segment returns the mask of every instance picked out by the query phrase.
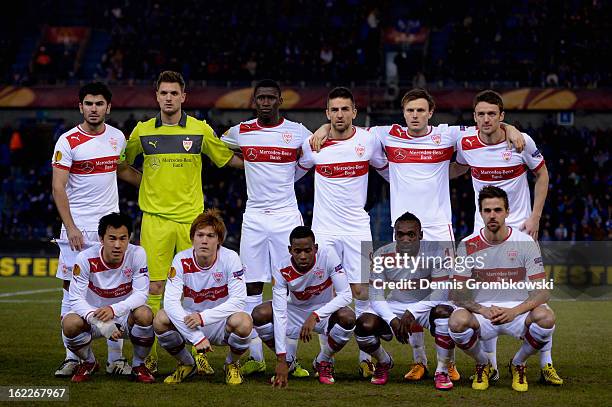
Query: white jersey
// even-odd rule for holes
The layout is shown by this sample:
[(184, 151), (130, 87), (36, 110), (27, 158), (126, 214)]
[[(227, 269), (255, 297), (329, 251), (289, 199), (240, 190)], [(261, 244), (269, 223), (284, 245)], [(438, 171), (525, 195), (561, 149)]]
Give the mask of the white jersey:
[(391, 126), (379, 126), (370, 128), (370, 132), (374, 133), (384, 146), (389, 162), (391, 217), (393, 227), (397, 218), (406, 212), (411, 212), (419, 218), (423, 227), (438, 225), (447, 225), (452, 223), (449, 183), (449, 167), (462, 127), (443, 124), (431, 127), (426, 135), (415, 137), (409, 135), (406, 127), (395, 124)]
[(73, 270), (73, 275), (69, 290), (71, 311), (86, 319), (98, 308), (109, 305), (112, 309), (115, 317), (121, 317), (140, 306), (144, 305), (148, 297), (149, 285), (149, 277), (145, 250), (139, 246), (129, 244), (120, 267), (112, 268), (105, 263), (102, 256), (102, 244), (96, 244), (78, 254)]
[(311, 133), (302, 124), (283, 119), (279, 125), (267, 127), (262, 125), (255, 118), (230, 128), (221, 138), (231, 149), (240, 149), (244, 158), (248, 200), (246, 204), (246, 210), (276, 210), (297, 209), (297, 202), (294, 189), (294, 176), (298, 153), (304, 141), (310, 137)]
[(284, 262), (274, 268), (273, 274), (274, 282), (272, 303), (274, 320), (275, 349), (277, 354), (286, 354), (287, 307), (290, 300), (290, 306), (303, 311), (314, 312), (320, 320), (326, 318), (341, 308), (348, 305), (352, 301), (352, 297), (347, 278), (340, 261), (334, 250), (324, 247), (319, 247), (316, 257), (314, 266), (309, 271), (302, 273), (296, 270), (290, 257)]
[[(460, 241), (457, 259), (463, 261), (456, 261), (453, 276), (454, 280), (466, 282), (471, 279), (477, 282), (515, 282), (540, 280), (545, 278), (545, 272), (539, 246), (531, 237), (515, 228), (508, 227), (508, 237), (501, 243), (493, 244), (487, 241), (484, 235), (484, 228)], [(474, 289), (471, 294), (474, 301), (481, 304), (519, 303), (528, 298), (528, 291), (515, 289), (504, 290), (484, 289)]]
[(184, 323), (184, 317), (195, 312), (199, 313), (204, 327), (224, 320), (236, 312), (242, 311), (246, 302), (246, 287), (243, 266), (237, 253), (224, 247), (220, 247), (214, 264), (207, 268), (201, 267), (195, 257), (193, 247), (175, 254), (165, 287), (164, 300), (164, 309), (172, 322), (182, 335), (194, 345), (204, 338), (202, 330), (190, 330)]
[(379, 141), (364, 130), (359, 128), (354, 128), (353, 136), (345, 140), (329, 140), (324, 143), (319, 153), (313, 153), (307, 139), (303, 145), (303, 155), (300, 159), (298, 165), (305, 170), (315, 167), (315, 191), (312, 228), (316, 232), (344, 235), (361, 235), (370, 234), (370, 217), (364, 209), (367, 195), (369, 165), (382, 172), (389, 166)]
[(517, 152), (515, 148), (508, 149), (506, 140), (493, 145), (486, 144), (478, 137), (478, 131), (474, 129), (463, 134), (458, 144), (457, 163), (470, 166), (475, 197), (476, 210), (474, 220), (474, 231), (478, 230), (485, 226), (478, 210), (478, 193), (484, 186), (491, 185), (502, 188), (508, 196), (510, 212), (505, 224), (519, 228), (525, 220), (529, 218), (532, 211), (530, 193), (527, 178), (527, 168), (535, 172), (544, 165), (545, 161), (532, 138), (523, 132), (526, 145), (522, 153)]
[[(110, 213), (119, 211), (116, 173), (117, 165), (126, 145), (126, 139), (121, 131), (105, 123), (104, 132), (97, 134), (86, 133), (79, 125), (61, 135), (56, 144), (52, 160), (52, 165), (57, 168), (63, 169), (69, 172), (68, 182), (66, 188), (71, 215), (77, 227), (83, 231), (93, 231), (97, 230), (99, 219)], [(66, 229), (64, 224), (61, 229)]]

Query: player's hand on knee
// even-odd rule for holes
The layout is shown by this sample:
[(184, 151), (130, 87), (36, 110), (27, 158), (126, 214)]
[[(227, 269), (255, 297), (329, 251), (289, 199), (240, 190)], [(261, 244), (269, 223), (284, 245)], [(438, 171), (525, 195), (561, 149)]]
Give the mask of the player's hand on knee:
[(499, 324), (503, 324), (511, 322), (516, 318), (517, 314), (515, 310), (511, 308), (496, 307), (500, 309), (491, 320), (492, 323), (497, 325)]
[(304, 342), (309, 342), (312, 338), (312, 332), (317, 322), (317, 316), (313, 313), (307, 318), (302, 327), (300, 333), (300, 339)]
[(110, 306), (106, 306), (98, 308), (94, 311), (93, 316), (103, 322), (107, 322), (114, 318), (114, 312)]
[(401, 321), (400, 319), (396, 317), (391, 321), (390, 325), (394, 335), (399, 342), (402, 343), (407, 343), (408, 341), (408, 336), (404, 336), (404, 335), (401, 328)]
[(194, 313), (187, 315), (184, 319), (184, 323), (186, 324), (188, 328), (193, 329), (203, 326), (203, 320), (200, 314), (198, 313)]
[(109, 339), (116, 341), (122, 338), (123, 336), (123, 331), (119, 329), (116, 329), (111, 335)]
[(492, 319), (496, 314), (492, 307), (482, 307), (477, 311), (484, 317), (489, 320), (493, 320)]
[(272, 385), (273, 388), (283, 388), (287, 387), (288, 383), (288, 374), (289, 366), (285, 360), (278, 360), (275, 370), (275, 376)]
[(206, 338), (202, 339), (196, 346), (195, 344), (195, 348), (199, 353), (203, 353), (212, 352), (213, 350), (209, 340)]

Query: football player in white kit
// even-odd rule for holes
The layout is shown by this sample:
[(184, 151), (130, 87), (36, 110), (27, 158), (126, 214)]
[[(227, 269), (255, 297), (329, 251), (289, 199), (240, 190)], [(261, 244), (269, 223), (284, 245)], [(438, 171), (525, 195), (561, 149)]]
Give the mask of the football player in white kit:
[[(315, 167), (315, 191), (312, 228), (321, 246), (331, 246), (339, 256), (346, 271), (355, 303), (355, 310), (357, 317), (368, 308), (368, 275), (362, 275), (362, 261), (369, 263), (369, 253), (362, 253), (362, 242), (371, 242), (370, 217), (364, 209), (367, 193), (369, 166), (373, 167), (384, 177), (388, 178), (388, 163), (380, 143), (365, 130), (351, 125), (357, 114), (354, 98), (349, 89), (342, 87), (337, 87), (328, 94), (326, 114), (331, 123), (330, 137), (317, 154), (313, 152), (307, 139), (303, 145), (303, 155), (298, 162), (300, 170), (296, 177), (303, 175), (311, 168)], [(369, 354), (360, 351), (359, 361), (361, 375), (368, 376), (374, 369)]]
[[(245, 278), (247, 289), (247, 297), (245, 311), (249, 313), (262, 302), (264, 283), (271, 282), (271, 269), (286, 256), (286, 246), (290, 232), (303, 223), (298, 207), (294, 187), (294, 179), (296, 164), (302, 144), (312, 133), (301, 124), (285, 119), (280, 114), (279, 109), (283, 101), (279, 84), (274, 80), (265, 79), (254, 85), (253, 102), (256, 112), (256, 118), (241, 123), (228, 129), (221, 138), (230, 148), (241, 151), (244, 161), (248, 197), (241, 230), (240, 255), (245, 268)], [(242, 366), (243, 375), (265, 372), (266, 368), (261, 341), (253, 330), (249, 359)], [(297, 376), (307, 376), (308, 372), (297, 363), (292, 363), (292, 375)], [(297, 348), (297, 342), (290, 340), (289, 348)]]
[[(98, 82), (85, 85), (79, 90), (79, 109), (85, 121), (61, 135), (56, 143), (52, 159), (52, 194), (62, 222), (60, 237), (57, 241), (60, 248), (60, 254), (56, 276), (63, 281), (63, 295), (61, 309), (61, 318), (70, 311), (68, 293), (74, 263), (79, 252), (98, 242), (97, 229), (100, 218), (105, 215), (119, 210), (117, 184), (117, 175), (122, 179), (136, 186), (140, 183), (140, 172), (119, 161), (127, 140), (121, 131), (105, 123), (105, 116), (110, 113), (112, 93), (106, 85)], [(129, 375), (131, 368), (126, 359), (122, 357), (122, 338), (117, 341), (108, 341), (108, 358), (106, 367), (107, 373)], [(79, 361), (77, 356), (66, 348), (66, 357), (55, 372), (55, 377), (71, 377)]]
[[(501, 188), (507, 193), (511, 210), (505, 224), (525, 232), (537, 241), (539, 228), (539, 223), (547, 194), (549, 182), (549, 177), (544, 158), (531, 137), (524, 133), (526, 144), (524, 151), (519, 152), (512, 148), (508, 148), (505, 142), (506, 135), (500, 124), (504, 118), (504, 107), (501, 95), (491, 90), (485, 90), (474, 97), (474, 118), (478, 127), (464, 133), (457, 144), (457, 161), (451, 166), (451, 177), (463, 174), (470, 168), (476, 201), (479, 192), (484, 186), (493, 185)], [(563, 381), (554, 368), (551, 354), (552, 340), (547, 343), (546, 347), (540, 350), (541, 382), (552, 385), (562, 385)], [(498, 377), (496, 350), (497, 338), (493, 338), (483, 343), (492, 365), (491, 381), (495, 381)], [(531, 198), (527, 178), (528, 169), (535, 175), (533, 212), (531, 205)], [(484, 226), (480, 215), (477, 210), (474, 217), (474, 234)]]
[(393, 360), (381, 345), (380, 339), (391, 340), (394, 335), (399, 342), (408, 343), (415, 322), (420, 326), (429, 328), (435, 339), (438, 363), (434, 377), (435, 388), (439, 390), (451, 390), (453, 385), (448, 373), (449, 360), (455, 345), (448, 334), (448, 318), (454, 310), (447, 298), (447, 289), (431, 289), (431, 284), (441, 284), (449, 279), (449, 267), (452, 262), (452, 257), (444, 258), (440, 257), (436, 242), (422, 241), (423, 235), (419, 219), (409, 211), (398, 218), (394, 226), (395, 241), (378, 249), (374, 254), (370, 275), (369, 292), (371, 310), (363, 314), (359, 317), (355, 331), (355, 336), (360, 349), (375, 357), (377, 362), (371, 383), (382, 386), (388, 382), (389, 371), (393, 366)]
[(313, 331), (325, 337), (320, 352), (313, 363), (320, 384), (334, 384), (334, 355), (344, 347), (352, 335), (355, 324), (355, 312), (348, 307), (352, 299), (348, 281), (342, 265), (335, 251), (328, 247), (318, 247), (313, 231), (305, 226), (298, 226), (290, 234), (288, 247), (290, 255), (275, 267), (273, 273), (274, 283), (272, 300), (258, 306), (252, 313), (255, 327), (261, 339), (277, 354), (277, 364), (273, 380), (273, 387), (286, 387), (290, 365), (295, 359), (295, 355), (289, 355), (289, 350), (286, 345), (286, 337), (294, 339), (300, 338), (305, 342), (310, 341)]
[[(459, 138), (465, 128), (461, 126), (451, 126), (447, 124), (429, 125), (435, 109), (435, 100), (425, 89), (416, 88), (409, 91), (403, 96), (401, 104), (405, 125), (376, 126), (369, 129), (384, 147), (389, 163), (391, 226), (404, 212), (410, 212), (416, 215), (421, 221), (424, 240), (439, 242), (440, 254), (445, 256), (454, 255), (454, 242), (449, 181), (449, 166)], [(426, 376), (427, 357), (425, 352), (423, 332), (414, 332), (419, 328), (415, 326), (413, 333), (410, 337), (410, 344), (413, 349), (414, 364), (409, 372), (405, 374), (405, 379), (411, 381), (419, 380)], [(509, 141), (522, 150), (524, 141), (520, 132), (512, 126), (506, 125)], [(313, 147), (318, 151), (321, 142), (325, 140), (330, 129), (323, 127), (316, 131), (312, 139)], [(460, 376), (454, 364), (453, 356), (449, 366), (449, 374), (453, 381), (459, 380)]]
[(227, 384), (234, 385), (242, 383), (242, 376), (240, 372), (240, 357), (249, 347), (252, 324), (251, 316), (243, 311), (246, 298), (246, 286), (244, 280), (244, 268), (237, 253), (221, 246), (226, 236), (226, 227), (217, 209), (207, 209), (194, 220), (190, 229), (190, 237), (193, 243), (193, 247), (180, 252), (174, 257), (167, 279), (162, 310), (157, 313), (154, 320), (155, 334), (160, 345), (180, 363), (174, 373), (166, 378), (164, 382), (168, 384), (176, 384), (192, 377), (198, 372), (195, 358), (185, 347), (186, 341), (192, 344), (198, 352), (208, 352), (212, 350), (212, 345), (229, 345), (229, 351), (224, 365)]
[[(481, 342), (503, 334), (512, 336), (524, 342), (508, 365), (512, 376), (512, 389), (523, 392), (528, 390), (526, 374), (526, 359), (541, 349), (551, 340), (555, 327), (555, 314), (546, 304), (551, 296), (546, 286), (546, 276), (539, 247), (531, 236), (505, 224), (505, 220), (509, 215), (508, 197), (504, 190), (495, 186), (486, 186), (479, 192), (478, 204), (484, 227), (462, 240), (458, 248), (457, 260), (453, 277), (454, 281), (464, 283), (465, 287), (453, 291), (452, 297), (459, 308), (453, 312), (448, 322), (449, 332), (455, 343), (477, 362), (472, 384), (472, 389), (487, 390), (492, 366)], [(504, 289), (493, 286), (469, 286), (470, 282), (474, 284), (511, 283), (530, 283), (534, 286)]]
[(81, 382), (89, 380), (91, 376), (99, 367), (92, 350), (91, 343), (92, 339), (103, 337), (113, 341), (123, 338), (129, 338), (133, 345), (133, 356), (131, 374), (135, 380), (144, 383), (153, 383), (155, 379), (145, 365), (144, 360), (149, 353), (154, 340), (152, 310), (145, 304), (148, 293), (149, 279), (145, 252), (142, 247), (128, 244), (132, 226), (130, 218), (123, 214), (111, 213), (100, 218), (98, 233), (101, 244), (95, 244), (79, 253), (76, 259), (72, 272), (72, 282), (70, 286), (70, 310), (62, 320), (63, 339), (65, 346), (77, 355), (81, 360), (72, 377), (72, 382)]

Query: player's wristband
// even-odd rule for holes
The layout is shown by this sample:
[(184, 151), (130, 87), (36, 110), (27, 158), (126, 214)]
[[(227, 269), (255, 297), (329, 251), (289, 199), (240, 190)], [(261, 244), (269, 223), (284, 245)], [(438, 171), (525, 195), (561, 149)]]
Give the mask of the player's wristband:
[(200, 326), (202, 326), (203, 328), (204, 324), (204, 321), (200, 313), (198, 313), (198, 315), (200, 319)]
[(320, 318), (318, 314), (317, 313), (313, 311), (312, 314), (313, 315), (315, 316), (317, 322), (320, 322)]

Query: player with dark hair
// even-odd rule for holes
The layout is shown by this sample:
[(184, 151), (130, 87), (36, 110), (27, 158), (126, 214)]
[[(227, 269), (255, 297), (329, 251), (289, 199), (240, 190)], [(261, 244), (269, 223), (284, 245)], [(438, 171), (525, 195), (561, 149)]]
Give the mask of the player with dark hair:
[[(252, 102), (256, 112), (256, 118), (241, 123), (227, 130), (221, 138), (230, 148), (241, 151), (244, 160), (248, 199), (243, 219), (240, 246), (240, 255), (245, 267), (245, 277), (247, 289), (246, 311), (250, 313), (255, 307), (262, 303), (263, 285), (271, 281), (272, 268), (284, 259), (286, 252), (286, 243), (292, 229), (304, 223), (298, 208), (294, 187), (294, 177), (299, 151), (303, 143), (312, 134), (302, 124), (290, 121), (282, 117), (279, 111), (283, 101), (280, 85), (276, 81), (265, 79), (255, 83)], [(246, 375), (264, 372), (266, 368), (261, 341), (253, 330), (249, 359), (242, 365), (242, 372)], [(308, 371), (303, 369), (295, 359), (289, 366), (293, 376), (308, 376)], [(289, 355), (296, 355), (297, 341), (288, 340)]]
[[(121, 161), (121, 157), (126, 145), (126, 139), (121, 131), (105, 123), (106, 116), (110, 113), (112, 93), (105, 84), (96, 82), (84, 85), (79, 92), (79, 109), (83, 117), (83, 122), (61, 135), (56, 143), (52, 159), (52, 192), (54, 201), (62, 221), (60, 237), (57, 241), (60, 248), (60, 253), (56, 277), (63, 279), (63, 296), (61, 308), (61, 318), (70, 311), (68, 292), (72, 275), (72, 268), (79, 252), (98, 242), (97, 228), (99, 220), (103, 215), (119, 210), (117, 183), (117, 177), (138, 187), (140, 180), (140, 173)], [(130, 365), (122, 355), (122, 340), (108, 342), (108, 358), (105, 371), (112, 374), (130, 375), (131, 369)], [(66, 358), (55, 372), (55, 377), (71, 377), (79, 361), (75, 354), (66, 349)]]
[(473, 378), (472, 389), (487, 390), (492, 367), (481, 343), (504, 333), (524, 342), (509, 364), (512, 377), (512, 389), (523, 392), (528, 390), (525, 360), (551, 341), (555, 326), (555, 314), (546, 304), (550, 297), (549, 291), (545, 288), (546, 276), (539, 247), (531, 236), (505, 224), (509, 214), (508, 197), (504, 189), (489, 185), (480, 190), (478, 198), (478, 207), (485, 226), (463, 240), (458, 247), (458, 259), (464, 260), (455, 264), (454, 281), (467, 283), (470, 279), (473, 284), (505, 282), (510, 283), (540, 283), (540, 289), (534, 284), (534, 289), (497, 289), (478, 286), (470, 291), (467, 287), (453, 292), (454, 303), (460, 307), (452, 313), (448, 323), (451, 337), (457, 345), (476, 361), (476, 371)]
[(165, 288), (164, 307), (155, 315), (154, 326), (156, 336), (161, 346), (173, 356), (180, 363), (174, 373), (165, 379), (165, 383), (176, 384), (194, 376), (198, 372), (197, 361), (185, 347), (186, 340), (201, 354), (212, 350), (211, 344), (230, 346), (225, 365), (226, 383), (233, 385), (243, 383), (240, 371), (240, 356), (248, 349), (252, 327), (251, 315), (243, 311), (245, 305), (246, 291), (243, 266), (237, 253), (222, 246), (226, 233), (226, 227), (217, 209), (208, 209), (193, 220), (190, 229), (192, 247), (177, 253), (172, 263)]
[(341, 263), (335, 252), (326, 247), (319, 248), (315, 240), (315, 236), (311, 229), (305, 226), (298, 226), (290, 233), (288, 250), (291, 256), (273, 270), (274, 285), (273, 290), (273, 299), (256, 307), (252, 313), (254, 326), (260, 337), (277, 354), (277, 364), (273, 381), (273, 387), (285, 387), (287, 383), (289, 368), (293, 358), (288, 355), (286, 344), (286, 337), (310, 342), (313, 331), (325, 335), (327, 340), (313, 363), (319, 382), (323, 384), (334, 384), (334, 356), (350, 340), (355, 324), (355, 314), (348, 306), (352, 300), (348, 282)]
[(70, 289), (70, 302), (71, 310), (62, 318), (63, 339), (66, 347), (76, 354), (82, 360), (72, 377), (73, 382), (87, 381), (98, 368), (91, 346), (92, 340), (103, 336), (112, 341), (129, 337), (134, 347), (131, 373), (135, 380), (145, 383), (153, 383), (155, 379), (143, 363), (154, 341), (153, 323), (153, 315), (149, 307), (145, 306), (149, 282), (145, 251), (141, 247), (129, 244), (132, 220), (127, 216), (116, 212), (100, 218), (98, 231), (101, 244), (97, 244), (79, 253), (72, 271), (73, 279)]
[[(203, 211), (202, 170), (202, 154), (206, 154), (217, 167), (230, 166), (243, 169), (242, 160), (233, 154), (216, 136), (212, 128), (204, 121), (200, 121), (186, 114), (182, 108), (186, 98), (185, 81), (179, 72), (165, 71), (160, 74), (156, 83), (156, 97), (161, 111), (156, 117), (137, 124), (129, 138), (126, 149), (126, 161), (131, 164), (139, 154), (144, 154), (143, 179), (139, 193), (139, 206), (143, 212), (141, 234), (141, 242), (147, 253), (151, 279), (148, 303), (155, 314), (159, 310), (167, 272), (175, 254), (190, 247), (189, 230), (192, 220)], [(146, 363), (152, 372), (157, 370), (157, 353), (155, 345)], [(203, 360), (197, 365), (205, 367), (208, 372), (213, 372), (207, 361)]]

